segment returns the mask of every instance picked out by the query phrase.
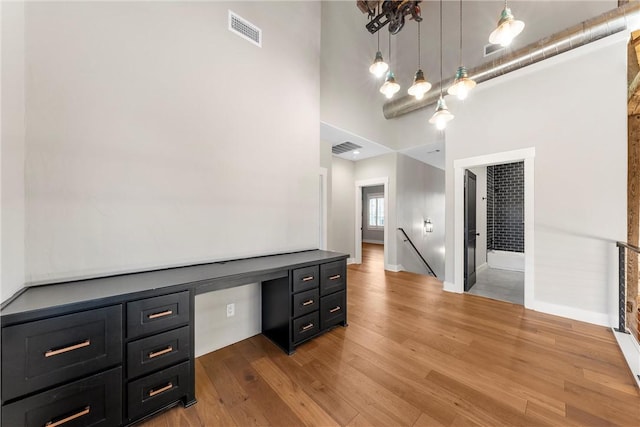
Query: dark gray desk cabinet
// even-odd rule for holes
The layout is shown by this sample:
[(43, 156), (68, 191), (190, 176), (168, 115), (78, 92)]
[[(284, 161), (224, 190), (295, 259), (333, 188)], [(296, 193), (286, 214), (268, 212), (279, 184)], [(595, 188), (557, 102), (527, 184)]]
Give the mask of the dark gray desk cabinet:
[(2, 379), (2, 426), (108, 426), (129, 425), (181, 402), (188, 407), (196, 402), (194, 368), (194, 299), (197, 294), (258, 282), (262, 282), (262, 333), (290, 355), (300, 344), (338, 325), (347, 326), (346, 254), (314, 250), (69, 282), (27, 288), (0, 311), (2, 351), (1, 357)]

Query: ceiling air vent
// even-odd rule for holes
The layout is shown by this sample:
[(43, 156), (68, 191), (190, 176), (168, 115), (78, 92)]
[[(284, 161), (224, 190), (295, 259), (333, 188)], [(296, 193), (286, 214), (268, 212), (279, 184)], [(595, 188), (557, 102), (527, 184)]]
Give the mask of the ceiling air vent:
[(332, 153), (335, 154), (342, 154), (353, 150), (362, 148), (362, 147), (358, 145), (351, 142), (346, 142), (333, 146), (332, 147)]
[(251, 23), (233, 12), (229, 9), (229, 30), (234, 33), (260, 47), (261, 47), (262, 34), (261, 29)]
[(486, 57), (501, 51), (505, 49), (506, 48), (498, 44), (488, 44), (484, 46), (484, 56)]

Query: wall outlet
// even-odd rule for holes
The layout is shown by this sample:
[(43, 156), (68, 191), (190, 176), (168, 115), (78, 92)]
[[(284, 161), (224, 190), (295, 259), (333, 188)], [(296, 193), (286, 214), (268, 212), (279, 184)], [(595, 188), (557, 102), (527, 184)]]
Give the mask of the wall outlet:
[(231, 317), (235, 315), (235, 304), (233, 303), (229, 303), (231, 304), (227, 304), (226, 309), (226, 313), (227, 317)]

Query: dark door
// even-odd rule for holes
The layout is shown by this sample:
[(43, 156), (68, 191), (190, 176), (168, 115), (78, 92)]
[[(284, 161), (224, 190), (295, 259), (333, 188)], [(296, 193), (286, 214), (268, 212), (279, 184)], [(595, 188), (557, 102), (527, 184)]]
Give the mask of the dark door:
[(476, 282), (476, 191), (476, 175), (465, 169), (464, 196), (464, 288), (467, 292)]

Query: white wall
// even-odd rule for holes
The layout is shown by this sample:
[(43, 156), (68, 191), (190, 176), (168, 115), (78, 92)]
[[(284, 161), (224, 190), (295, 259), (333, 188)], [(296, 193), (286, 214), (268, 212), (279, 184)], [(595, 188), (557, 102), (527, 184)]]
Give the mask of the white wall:
[[(397, 226), (403, 228), (440, 279), (444, 279), (445, 258), (445, 171), (426, 164), (404, 155), (399, 154), (397, 170)], [(427, 270), (408, 242), (403, 242), (402, 236), (398, 235), (397, 262), (406, 270), (426, 275)], [(433, 232), (425, 233), (424, 228), (425, 219), (430, 219), (433, 225)]]
[(25, 124), (24, 75), (25, 70), (24, 57), (24, 2), (2, 2), (0, 6), (1, 16), (1, 51), (2, 61), (0, 90), (1, 94), (1, 129), (0, 168), (1, 172), (0, 201), (0, 242), (0, 272), (0, 300), (4, 301), (23, 287), (25, 276), (25, 202), (24, 198)]
[[(367, 16), (359, 11), (354, 2), (340, 1), (322, 1), (321, 84), (321, 120), (335, 127), (346, 130), (374, 142), (392, 147), (395, 142), (396, 137), (381, 111), (386, 98), (378, 91), (384, 80), (376, 78), (367, 71), (374, 58), (377, 46), (377, 39), (366, 30)], [(388, 31), (384, 30), (381, 37), (381, 47), (387, 60)]]
[[(319, 212), (319, 110), (320, 4), (316, 2), (88, 2), (49, 3), (44, 2), (25, 5), (26, 93), (26, 280), (33, 282), (313, 248), (318, 246)], [(198, 354), (260, 332), (260, 310), (248, 309), (247, 316), (236, 314), (231, 336), (218, 338), (202, 333), (196, 345)], [(263, 44), (261, 49), (227, 31), (228, 8), (263, 29)], [(219, 317), (223, 306), (216, 292), (197, 297), (196, 326), (202, 332), (210, 319)], [(260, 304), (259, 293), (238, 288), (225, 294), (224, 299), (250, 308)]]
[(487, 167), (478, 167), (469, 169), (476, 175), (476, 227), (477, 231), (480, 235), (476, 237), (476, 267), (480, 267), (487, 262)]
[(354, 185), (355, 163), (351, 161), (342, 159), (333, 155), (332, 162), (331, 205), (329, 217), (328, 249), (349, 254), (353, 259), (355, 252), (354, 240), (355, 226), (354, 220), (355, 210)]
[[(465, 108), (458, 111), (452, 101), (450, 108), (457, 112), (456, 118), (447, 129), (446, 207), (447, 211), (447, 254), (454, 255), (454, 247), (463, 243), (454, 241), (454, 160), (535, 146), (534, 235), (534, 309), (606, 325), (613, 303), (617, 265), (614, 242), (626, 238), (626, 173), (627, 169), (626, 94), (626, 36), (616, 35), (480, 85), (475, 93), (465, 101)], [(446, 282), (454, 283), (454, 256), (446, 258)]]

